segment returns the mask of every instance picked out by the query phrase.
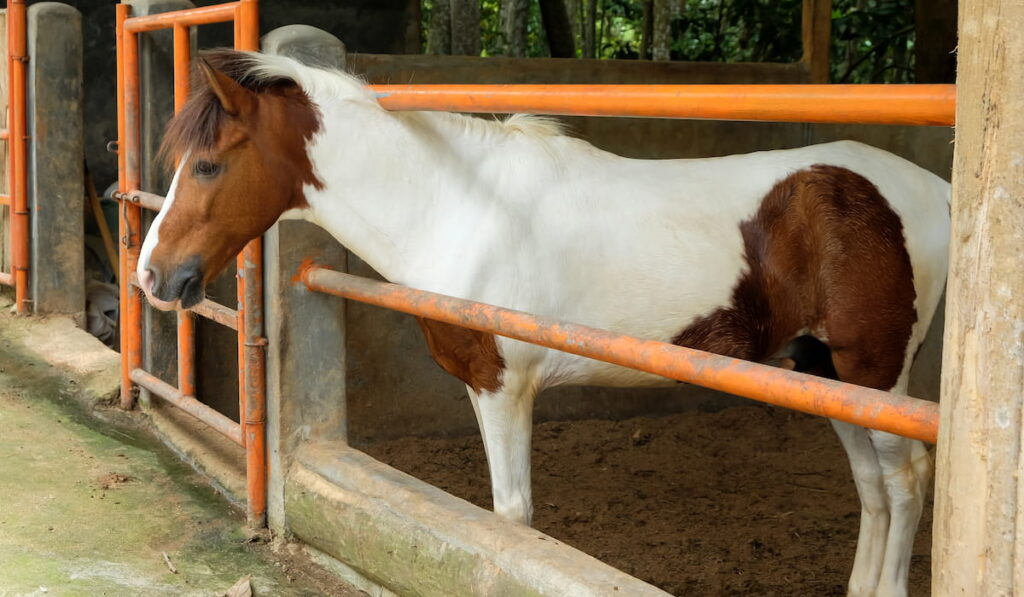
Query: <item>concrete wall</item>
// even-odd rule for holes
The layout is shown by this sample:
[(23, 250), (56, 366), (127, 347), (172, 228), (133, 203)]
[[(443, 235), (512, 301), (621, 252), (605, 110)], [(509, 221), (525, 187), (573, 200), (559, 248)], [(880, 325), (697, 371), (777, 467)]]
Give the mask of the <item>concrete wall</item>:
[(84, 195), (82, 87), (82, 31), (80, 13), (70, 5), (54, 2), (41, 2), (30, 5), (27, 12), (28, 70), (28, 196), (31, 232), (30, 292), (35, 313), (63, 314), (72, 316), (80, 325), (84, 324), (85, 284), (83, 255), (84, 231), (83, 221)]

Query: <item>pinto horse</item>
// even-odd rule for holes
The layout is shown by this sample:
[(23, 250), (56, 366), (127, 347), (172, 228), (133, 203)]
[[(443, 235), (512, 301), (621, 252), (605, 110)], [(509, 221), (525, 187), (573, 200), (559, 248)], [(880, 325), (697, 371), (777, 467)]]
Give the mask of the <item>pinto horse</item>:
[[(892, 154), (850, 141), (711, 159), (653, 161), (621, 158), (567, 135), (550, 119), (518, 115), (499, 122), (446, 113), (387, 112), (358, 78), (276, 56), (218, 50), (200, 61), (193, 96), (168, 126), (163, 151), (175, 173), (168, 195), (144, 242), (138, 264), (138, 281), (152, 303), (161, 308), (189, 308), (202, 300), (205, 287), (243, 246), (284, 217), (318, 224), (389, 280), (410, 286), (753, 361), (787, 358), (799, 369), (873, 388), (906, 393), (910, 365), (931, 321), (946, 280), (950, 186), (940, 178)], [(537, 392), (557, 385), (653, 386), (676, 383), (656, 376), (430, 320), (419, 319), (429, 348), (439, 366), (466, 384), (486, 448), (496, 513), (527, 525), (531, 520), (531, 410)], [(832, 421), (849, 458), (862, 507), (859, 537), (848, 590), (855, 595), (906, 595), (912, 542), (931, 475), (930, 457), (922, 442)]]

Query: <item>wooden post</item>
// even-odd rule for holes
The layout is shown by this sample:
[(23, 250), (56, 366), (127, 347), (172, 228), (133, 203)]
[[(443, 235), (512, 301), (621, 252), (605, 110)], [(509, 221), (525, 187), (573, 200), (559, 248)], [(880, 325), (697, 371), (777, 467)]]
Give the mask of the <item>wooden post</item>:
[(831, 34), (831, 0), (803, 0), (802, 7), (802, 36), (803, 54), (800, 62), (806, 65), (809, 75), (808, 83), (829, 83), (829, 54)]
[(1024, 591), (1024, 453), (1022, 449), (1022, 400), (1024, 396), (1024, 193), (1024, 31), (1024, 5), (1018, 0), (961, 0), (959, 15), (958, 102), (953, 182), (951, 259), (947, 301), (933, 542), (933, 595), (1013, 595)]

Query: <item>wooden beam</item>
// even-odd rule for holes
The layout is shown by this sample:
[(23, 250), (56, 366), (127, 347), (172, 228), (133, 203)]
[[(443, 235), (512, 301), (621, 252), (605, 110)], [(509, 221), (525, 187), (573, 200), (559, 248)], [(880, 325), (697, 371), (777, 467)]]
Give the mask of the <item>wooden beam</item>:
[(1024, 455), (1022, 451), (1024, 384), (1024, 202), (1024, 78), (1020, 70), (1024, 60), (1024, 5), (1018, 0), (964, 0), (960, 1), (957, 122), (953, 180), (951, 259), (947, 301), (933, 542), (933, 595), (1013, 595), (1024, 591)]
[(800, 62), (807, 67), (810, 75), (808, 83), (829, 83), (829, 63), (831, 31), (831, 0), (804, 0), (802, 7), (802, 34), (803, 54)]

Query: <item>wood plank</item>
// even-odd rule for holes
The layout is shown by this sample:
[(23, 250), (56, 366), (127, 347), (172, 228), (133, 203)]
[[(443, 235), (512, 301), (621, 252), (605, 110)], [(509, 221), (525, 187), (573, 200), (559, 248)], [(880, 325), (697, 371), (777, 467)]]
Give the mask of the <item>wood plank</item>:
[(1024, 421), (1024, 278), (1021, 267), (1024, 256), (1024, 86), (1021, 66), (1024, 62), (1024, 4), (1017, 0), (962, 0), (960, 8), (957, 121), (953, 179), (951, 263), (948, 283), (941, 400), (941, 422), (938, 451), (932, 563), (934, 595), (1015, 595), (1024, 590), (1024, 460), (1022, 436)]

